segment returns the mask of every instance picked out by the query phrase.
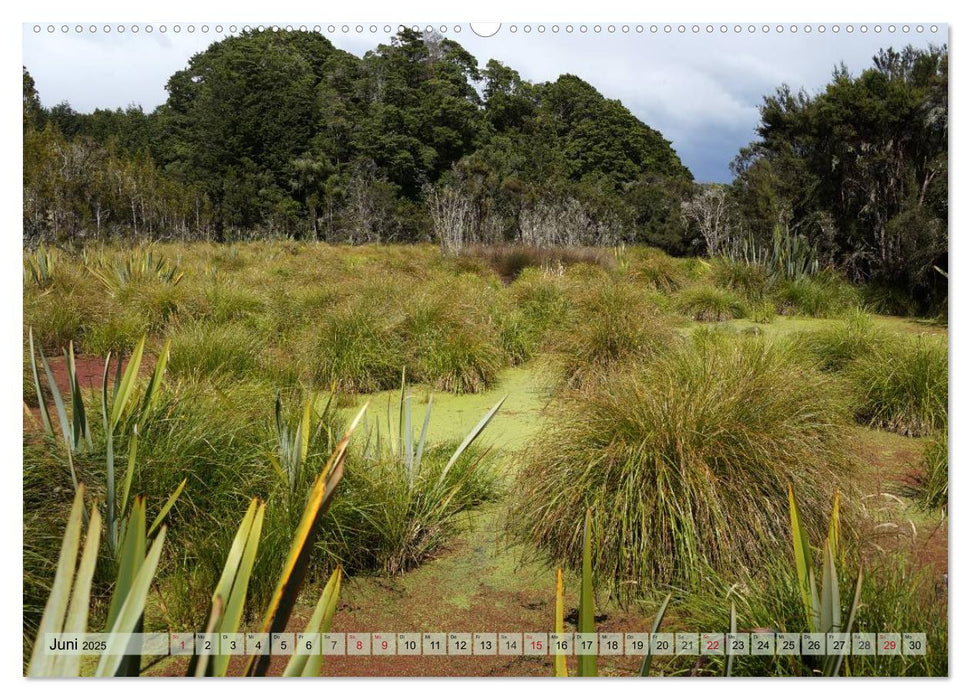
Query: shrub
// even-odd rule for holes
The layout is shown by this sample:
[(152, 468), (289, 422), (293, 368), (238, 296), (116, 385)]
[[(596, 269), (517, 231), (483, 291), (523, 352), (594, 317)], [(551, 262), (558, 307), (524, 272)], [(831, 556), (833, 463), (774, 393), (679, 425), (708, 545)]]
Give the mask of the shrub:
[(746, 306), (740, 297), (733, 292), (715, 287), (702, 286), (685, 289), (678, 296), (676, 300), (676, 307), (683, 313), (688, 315), (697, 321), (708, 322), (719, 322), (744, 317), (747, 313)]
[(588, 290), (572, 310), (565, 325), (559, 330), (556, 348), (560, 373), (569, 386), (579, 386), (599, 376), (616, 364), (646, 358), (670, 341), (675, 335), (647, 295), (633, 284), (605, 280)]
[(757, 565), (768, 550), (789, 546), (787, 487), (791, 482), (800, 494), (808, 527), (817, 534), (828, 512), (830, 491), (850, 464), (844, 445), (844, 415), (824, 375), (803, 366), (791, 344), (735, 335), (702, 333), (693, 340), (684, 340), (643, 367), (616, 372), (601, 383), (570, 394), (553, 416), (548, 429), (527, 452), (518, 479), (518, 492), (511, 523), (514, 531), (555, 558), (577, 564), (583, 511), (590, 506), (596, 514), (595, 541), (599, 543), (596, 566), (601, 579), (622, 598), (662, 583), (680, 584), (697, 576), (703, 564), (723, 571)]
[(908, 289), (901, 289), (877, 282), (872, 282), (862, 287), (862, 298), (865, 305), (876, 313), (888, 315), (907, 316), (917, 316), (920, 310), (919, 305)]
[(847, 374), (853, 386), (856, 414), (861, 422), (909, 436), (922, 436), (946, 427), (948, 414), (948, 358), (946, 342), (930, 336), (899, 336), (894, 339), (883, 342), (847, 366)]

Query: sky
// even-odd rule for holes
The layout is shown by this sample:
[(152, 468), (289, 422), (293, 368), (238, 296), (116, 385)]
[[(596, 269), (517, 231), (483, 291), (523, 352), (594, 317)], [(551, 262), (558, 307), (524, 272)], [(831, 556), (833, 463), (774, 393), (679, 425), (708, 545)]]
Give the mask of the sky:
[[(815, 24), (809, 33), (802, 24), (792, 33), (791, 26), (757, 25), (751, 34), (748, 25), (728, 25), (725, 33), (717, 23), (710, 34), (702, 24), (696, 34), (688, 24), (682, 34), (674, 24), (666, 34), (664, 25), (630, 25), (627, 34), (618, 23), (611, 34), (606, 23), (597, 34), (592, 23), (568, 33), (564, 24), (555, 34), (550, 23), (541, 34), (538, 25), (504, 25), (491, 37), (478, 36), (468, 25), (449, 25), (443, 35), (459, 42), (483, 64), (495, 57), (532, 82), (554, 80), (563, 73), (575, 74), (595, 86), (605, 97), (621, 100), (637, 117), (664, 135), (699, 182), (728, 182), (732, 177), (728, 166), (740, 148), (754, 140), (762, 98), (783, 84), (812, 93), (823, 88), (841, 61), (855, 74), (868, 67), (879, 48), (943, 44), (947, 38), (947, 25), (910, 25), (906, 34), (900, 24), (892, 34), (887, 25), (848, 32), (844, 23), (836, 33), (829, 24), (822, 33)], [(139, 105), (149, 112), (167, 98), (164, 86), (169, 76), (186, 65), (190, 57), (231, 32), (233, 24), (214, 25), (181, 25), (178, 34), (170, 24), (162, 34), (160, 25), (139, 24), (137, 34), (128, 23), (121, 34), (115, 24), (106, 34), (101, 23), (93, 33), (88, 25), (63, 32), (62, 25), (23, 25), (23, 63), (32, 75), (45, 107), (67, 100), (78, 111)], [(357, 25), (317, 26), (336, 46), (359, 56), (390, 38), (384, 26), (364, 25), (358, 34)]]

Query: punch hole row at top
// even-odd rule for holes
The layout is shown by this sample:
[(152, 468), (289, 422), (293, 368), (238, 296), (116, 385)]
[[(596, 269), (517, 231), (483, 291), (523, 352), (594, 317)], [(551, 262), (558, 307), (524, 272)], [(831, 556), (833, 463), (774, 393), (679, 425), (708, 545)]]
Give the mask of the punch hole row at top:
[(879, 24), (870, 25), (782, 24), (544, 24), (473, 24), (464, 29), (462, 25), (393, 25), (364, 24), (292, 25), (180, 24), (166, 25), (136, 24), (100, 25), (36, 24), (31, 28), (35, 34), (46, 32), (50, 34), (113, 33), (196, 33), (234, 34), (240, 31), (297, 31), (333, 34), (386, 34), (407, 29), (417, 32), (447, 34), (460, 34), (464, 31), (470, 31), (480, 37), (494, 36), (504, 30), (511, 34), (551, 33), (580, 34), (746, 34), (750, 35), (787, 34), (825, 34), (882, 33), (939, 32), (939, 25)]

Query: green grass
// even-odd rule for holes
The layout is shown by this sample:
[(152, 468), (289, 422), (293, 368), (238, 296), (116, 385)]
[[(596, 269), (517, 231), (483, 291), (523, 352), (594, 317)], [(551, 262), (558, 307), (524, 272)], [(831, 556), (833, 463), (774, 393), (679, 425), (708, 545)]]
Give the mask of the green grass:
[[(390, 572), (402, 591), (435, 584), (436, 571), (452, 571), (457, 610), (476, 598), (477, 563), (490, 557), (498, 517), (514, 526), (516, 558), (539, 560), (536, 551), (578, 568), (583, 511), (594, 506), (594, 570), (600, 590), (630, 600), (665, 592), (667, 582), (683, 588), (683, 604), (671, 618), (678, 629), (703, 604), (715, 611), (714, 597), (689, 599), (687, 590), (724, 595), (733, 584), (774, 592), (762, 570), (789, 548), (783, 486), (793, 480), (809, 525), (819, 535), (833, 489), (851, 470), (843, 430), (853, 408), (865, 424), (930, 436), (925, 464), (914, 465), (918, 503), (935, 511), (946, 494), (947, 332), (919, 320), (866, 316), (845, 286), (823, 275), (810, 282), (759, 291), (757, 270), (696, 259), (676, 259), (640, 246), (597, 251), (544, 252), (508, 262), (507, 279), (484, 254), (443, 258), (434, 246), (334, 246), (313, 243), (260, 242), (235, 246), (163, 244), (156, 251), (181, 277), (138, 273), (109, 288), (88, 269), (118, 270), (148, 258), (113, 246), (57, 255), (53, 272), (40, 285), (28, 271), (24, 284), (24, 322), (50, 358), (72, 339), (79, 354), (127, 353), (145, 332), (150, 355), (170, 339), (173, 352), (157, 405), (142, 419), (132, 493), (145, 494), (152, 515), (185, 478), (188, 483), (168, 518), (169, 532), (145, 622), (151, 629), (201, 629), (232, 538), (231, 530), (254, 495), (266, 501), (265, 523), (252, 578), (248, 616), (268, 601), (294, 531), (294, 509), (272, 461), (277, 451), (273, 417), (275, 393), (281, 388), (286, 406), (299, 406), (310, 390), (332, 395), (335, 409), (309, 444), (307, 474), (319, 469), (348, 414), (370, 396), (373, 416), (396, 404), (403, 367), (415, 383), (413, 429), (420, 430), (428, 397), (435, 400), (422, 476), (409, 484), (399, 459), (354, 446), (329, 525), (310, 562), (310, 576), (323, 579), (335, 561), (344, 562), (382, 610), (402, 603), (386, 594)], [(24, 631), (30, 636), (46, 597), (73, 488), (62, 441), (46, 438), (24, 417)], [(913, 599), (871, 601), (874, 619), (912, 621), (929, 610), (924, 585), (904, 586), (902, 575), (877, 573), (867, 591), (883, 585)], [(92, 446), (79, 448), (73, 463), (91, 498), (103, 499), (106, 439), (95, 419)], [(437, 481), (453, 446), (508, 392), (482, 443)], [(720, 296), (711, 315), (727, 317), (718, 326), (668, 317), (699, 288)], [(95, 625), (104, 620), (111, 594), (109, 570), (97, 571), (91, 615)], [(519, 590), (521, 578), (508, 557), (487, 576), (510, 597)], [(489, 532), (476, 534), (473, 553), (459, 536), (488, 512)], [(85, 389), (88, 416), (100, 415), (100, 393)], [(897, 669), (914, 674), (939, 669), (939, 659)], [(130, 437), (118, 432), (113, 452), (126, 455)], [(751, 672), (792, 673), (784, 661)], [(26, 365), (24, 400), (33, 406), (32, 378)], [(552, 572), (536, 564), (544, 596)], [(874, 664), (859, 671), (894, 673), (895, 666)], [(718, 672), (717, 660), (707, 660), (700, 672)], [(461, 562), (450, 561), (448, 552), (467, 552)], [(849, 518), (847, 538), (858, 532)]]
[(876, 346), (872, 351), (860, 356), (845, 368), (853, 388), (855, 409), (858, 420), (869, 425), (911, 436), (923, 436), (946, 427), (948, 416), (948, 353), (946, 343), (934, 336), (899, 336)]
[(691, 276), (686, 270), (683, 261), (671, 257), (657, 250), (637, 248), (628, 251), (628, 274), (636, 283), (662, 293), (669, 294), (679, 290), (687, 284)]
[(443, 443), (429, 449), (413, 482), (409, 482), (403, 463), (387, 456), (370, 459), (360, 456), (350, 462), (340, 498), (328, 515), (325, 527), (328, 534), (321, 546), (332, 561), (338, 561), (348, 572), (377, 571), (394, 574), (412, 569), (433, 556), (468, 524), (464, 515), (474, 507), (496, 498), (499, 493), (499, 482), (494, 459), (484, 451), (472, 448), (442, 478), (443, 470), (458, 443)]
[(831, 492), (852, 467), (843, 443), (846, 417), (825, 376), (802, 364), (791, 343), (704, 332), (677, 345), (642, 367), (623, 367), (598, 384), (569, 395), (551, 417), (548, 428), (527, 451), (519, 475), (518, 491), (511, 521), (515, 531), (557, 560), (577, 564), (582, 513), (589, 506), (598, 514), (595, 539), (599, 543), (596, 567), (600, 581), (623, 598), (657, 584), (691, 581), (706, 564), (726, 572), (757, 565), (766, 552), (787, 546), (789, 533), (786, 488), (791, 482), (801, 495), (810, 529), (817, 531), (826, 516)]
[(569, 303), (560, 277), (545, 271), (530, 268), (523, 271), (517, 279), (504, 291), (505, 305), (498, 310), (496, 321), (499, 325), (500, 341), (514, 363), (521, 363), (529, 360), (548, 345), (553, 330), (560, 325), (568, 309)]
[(506, 364), (507, 360), (494, 326), (484, 309), (476, 309), (470, 299), (449, 298), (444, 295), (460, 293), (454, 287), (450, 290), (441, 289), (414, 296), (406, 304), (405, 317), (397, 328), (407, 359), (410, 380), (427, 384), (439, 390), (460, 393), (474, 393), (484, 390), (493, 384), (500, 369)]
[(388, 318), (385, 310), (374, 300), (364, 299), (330, 311), (324, 310), (319, 317), (319, 326), (310, 326), (302, 357), (310, 370), (312, 380), (319, 387), (353, 393), (364, 393), (393, 388), (398, 383), (402, 366), (406, 363), (405, 349)]
[(719, 286), (734, 291), (749, 303), (753, 304), (761, 301), (767, 293), (770, 284), (769, 273), (764, 267), (722, 257), (715, 259), (712, 263), (712, 281)]

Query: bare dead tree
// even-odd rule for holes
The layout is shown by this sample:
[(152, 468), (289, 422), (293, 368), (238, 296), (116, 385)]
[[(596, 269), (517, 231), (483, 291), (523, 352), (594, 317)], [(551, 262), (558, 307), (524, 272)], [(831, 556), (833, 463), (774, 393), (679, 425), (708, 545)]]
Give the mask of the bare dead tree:
[(473, 206), (469, 197), (450, 184), (439, 188), (427, 188), (426, 195), (435, 235), (439, 241), (443, 251), (452, 254), (460, 252), (464, 246), (470, 242), (471, 225), (473, 221)]
[(539, 247), (598, 245), (596, 246), (614, 245), (619, 238), (619, 222), (613, 219), (603, 219), (592, 216), (582, 203), (572, 197), (559, 201), (541, 201), (525, 209), (520, 216), (520, 236), (523, 244)]
[(693, 226), (697, 228), (705, 244), (708, 254), (713, 256), (723, 252), (730, 242), (732, 229), (731, 222), (731, 208), (727, 190), (723, 185), (705, 185), (699, 193), (681, 204), (681, 216), (686, 226)]

